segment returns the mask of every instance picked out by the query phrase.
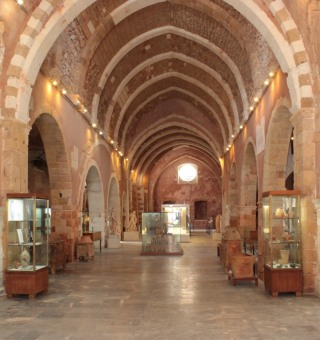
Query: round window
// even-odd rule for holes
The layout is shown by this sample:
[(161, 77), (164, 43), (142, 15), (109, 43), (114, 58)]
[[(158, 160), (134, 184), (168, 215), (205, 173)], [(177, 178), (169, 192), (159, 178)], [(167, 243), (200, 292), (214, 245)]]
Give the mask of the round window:
[(191, 164), (185, 164), (179, 167), (179, 176), (181, 180), (189, 182), (194, 180), (196, 178), (197, 174), (197, 170), (195, 166)]

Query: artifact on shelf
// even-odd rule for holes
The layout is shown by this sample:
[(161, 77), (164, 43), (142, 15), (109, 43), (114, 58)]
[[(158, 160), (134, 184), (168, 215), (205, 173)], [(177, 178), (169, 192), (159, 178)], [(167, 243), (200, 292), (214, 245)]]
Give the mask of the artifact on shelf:
[(285, 216), (285, 214), (283, 209), (281, 208), (277, 208), (275, 212), (275, 217), (280, 218), (286, 217)]
[(25, 249), (21, 252), (20, 257), (21, 267), (25, 268), (29, 266), (30, 262), (30, 253)]

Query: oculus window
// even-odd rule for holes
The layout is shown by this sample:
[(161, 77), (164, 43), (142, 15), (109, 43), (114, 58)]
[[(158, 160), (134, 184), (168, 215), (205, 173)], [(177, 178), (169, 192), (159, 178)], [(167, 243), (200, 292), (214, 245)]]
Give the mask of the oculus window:
[(178, 167), (178, 183), (197, 183), (198, 175), (198, 170), (196, 165), (190, 163), (186, 163), (181, 165)]

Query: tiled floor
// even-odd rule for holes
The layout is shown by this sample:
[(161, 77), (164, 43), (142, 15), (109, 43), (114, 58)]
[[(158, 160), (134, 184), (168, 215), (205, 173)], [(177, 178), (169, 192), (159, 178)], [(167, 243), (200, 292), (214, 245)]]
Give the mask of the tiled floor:
[(169, 339), (309, 339), (320, 339), (320, 298), (313, 296), (304, 296), (298, 299), (292, 294), (282, 294), (277, 298), (272, 298), (264, 289), (262, 281), (257, 288), (250, 282), (242, 282), (235, 287), (228, 281), (217, 256), (216, 245), (209, 235), (191, 237), (191, 243), (183, 243), (184, 255), (173, 257), (156, 257), (140, 256), (140, 245), (124, 243), (120, 249), (105, 249), (100, 255), (97, 251), (94, 261), (69, 263), (65, 271), (50, 276), (49, 292), (38, 296), (34, 301), (21, 296), (8, 301), (5, 296), (0, 296), (0, 339), (91, 339)]

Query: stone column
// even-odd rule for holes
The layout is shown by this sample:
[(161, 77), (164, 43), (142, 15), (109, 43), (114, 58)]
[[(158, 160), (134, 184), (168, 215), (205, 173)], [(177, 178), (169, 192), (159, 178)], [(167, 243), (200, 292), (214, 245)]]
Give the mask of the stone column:
[(245, 206), (240, 206), (239, 213), (239, 231), (242, 238), (248, 238), (249, 236), (249, 231), (253, 231), (256, 230), (256, 212), (257, 208), (256, 205), (247, 205)]
[(304, 290), (305, 293), (313, 293), (315, 290), (315, 281), (317, 270), (318, 252), (316, 240), (317, 240), (317, 222), (314, 203), (316, 184), (315, 155), (315, 146), (313, 138), (314, 134), (314, 109), (308, 108), (299, 111), (295, 113), (291, 120), (294, 127), (294, 174), (295, 188), (301, 191), (301, 240)]
[(5, 248), (7, 240), (6, 211), (6, 194), (9, 192), (23, 193), (28, 191), (28, 139), (29, 127), (25, 124), (15, 119), (8, 119), (1, 119), (0, 137), (1, 149), (2, 151), (0, 155), (1, 177), (1, 194), (0, 219), (0, 271), (0, 291), (3, 281), (3, 271), (6, 265)]
[[(315, 282), (315, 291), (317, 295), (320, 295), (320, 271), (319, 264), (317, 264)], [(315, 204), (317, 216), (317, 226), (320, 226), (320, 198), (318, 198), (315, 200)], [(316, 243), (316, 246), (318, 250), (318, 254), (319, 254), (320, 244), (320, 236), (318, 232)], [(319, 255), (318, 256), (319, 258)]]

